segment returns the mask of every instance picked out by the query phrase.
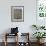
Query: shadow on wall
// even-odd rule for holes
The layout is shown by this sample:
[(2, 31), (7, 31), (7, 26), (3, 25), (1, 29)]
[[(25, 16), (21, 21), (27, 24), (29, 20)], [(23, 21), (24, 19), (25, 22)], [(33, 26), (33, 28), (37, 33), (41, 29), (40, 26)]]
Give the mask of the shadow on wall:
[(8, 33), (12, 32), (11, 31), (10, 32), (11, 28), (8, 28), (4, 30), (0, 33), (0, 42), (3, 42), (4, 40), (4, 36), (6, 32)]

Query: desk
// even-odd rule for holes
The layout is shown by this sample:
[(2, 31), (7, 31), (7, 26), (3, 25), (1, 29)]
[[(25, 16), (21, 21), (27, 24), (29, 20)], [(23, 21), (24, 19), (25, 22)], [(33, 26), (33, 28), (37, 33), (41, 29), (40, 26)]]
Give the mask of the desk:
[(7, 35), (8, 36), (10, 37), (11, 36), (17, 36), (17, 43), (16, 41), (17, 44), (14, 46), (18, 46), (18, 37), (18, 33), (14, 34), (6, 33), (5, 36), (5, 46), (7, 46), (7, 37), (8, 39)]
[[(8, 42), (7, 41), (8, 36), (7, 38), (8, 35), (10, 39), (10, 36), (17, 36), (17, 41), (15, 46), (19, 46), (20, 44), (20, 46), (24, 44), (27, 46), (30, 46), (29, 37), (29, 33), (21, 33), (21, 36), (24, 36), (22, 37), (26, 36), (27, 42), (23, 42), (19, 43), (18, 40), (18, 34), (19, 33), (15, 34), (6, 33), (5, 36), (5, 46), (7, 46)], [(22, 44), (21, 45), (21, 43), (22, 43)]]

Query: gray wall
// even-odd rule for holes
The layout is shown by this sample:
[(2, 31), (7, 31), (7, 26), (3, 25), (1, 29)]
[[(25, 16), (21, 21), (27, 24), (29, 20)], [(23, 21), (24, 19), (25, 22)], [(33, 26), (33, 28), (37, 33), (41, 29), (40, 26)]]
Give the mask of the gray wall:
[[(32, 32), (33, 32), (30, 26), (33, 24), (36, 24), (36, 0), (0, 0), (0, 34), (2, 34), (6, 32), (10, 32), (9, 29), (9, 28), (13, 27), (17, 27), (15, 26), (19, 27), (19, 32), (29, 32), (30, 33), (30, 37), (32, 37)], [(11, 6), (24, 6), (24, 22), (11, 22)]]

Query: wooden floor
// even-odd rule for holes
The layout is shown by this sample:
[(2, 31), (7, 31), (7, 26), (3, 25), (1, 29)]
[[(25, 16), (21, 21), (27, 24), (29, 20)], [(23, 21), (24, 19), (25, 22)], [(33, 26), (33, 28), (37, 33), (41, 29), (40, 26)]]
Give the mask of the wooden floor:
[[(15, 41), (14, 43), (10, 42), (10, 44), (9, 42), (7, 46), (15, 46)], [(32, 43), (34, 42), (30, 43), (30, 46), (37, 46), (37, 43)], [(0, 46), (5, 46), (3, 42), (1, 43), (0, 41)], [(46, 46), (46, 43), (43, 43), (45, 44), (40, 46)], [(21, 46), (23, 46), (22, 44)], [(25, 45), (24, 44), (24, 46), (25, 46)]]

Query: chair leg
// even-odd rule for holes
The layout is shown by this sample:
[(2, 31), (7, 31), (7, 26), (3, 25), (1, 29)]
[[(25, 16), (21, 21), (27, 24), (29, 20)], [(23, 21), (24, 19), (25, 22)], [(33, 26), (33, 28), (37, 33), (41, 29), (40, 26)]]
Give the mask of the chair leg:
[(5, 41), (4, 45), (5, 43), (5, 46), (7, 46), (7, 42)]

